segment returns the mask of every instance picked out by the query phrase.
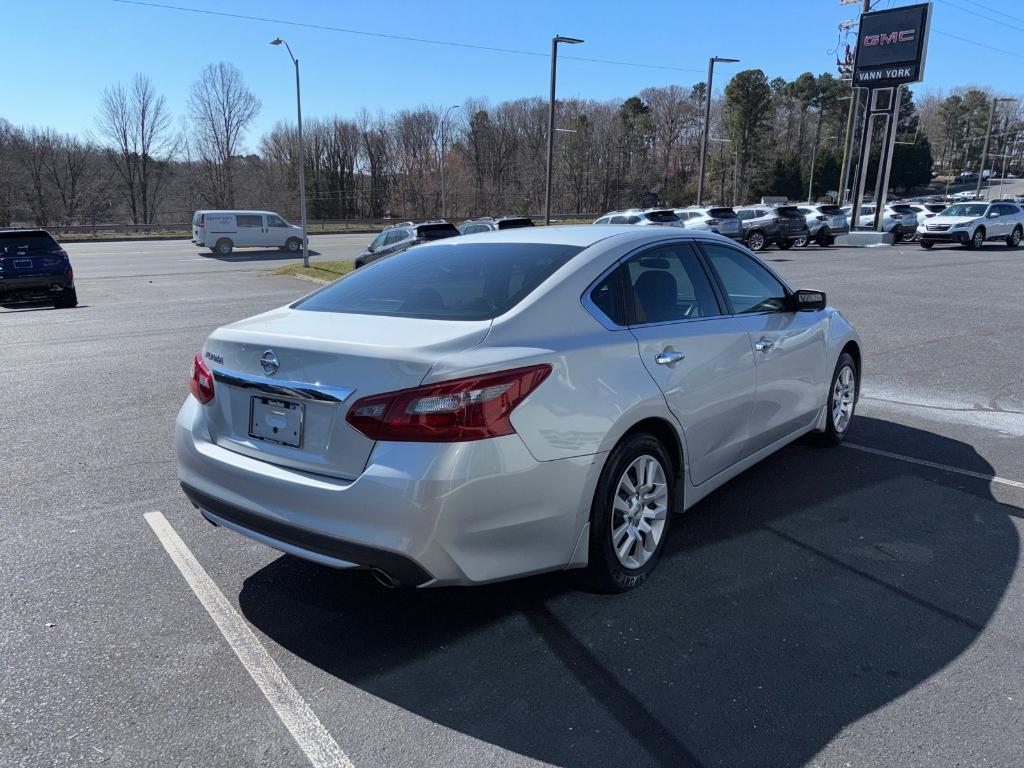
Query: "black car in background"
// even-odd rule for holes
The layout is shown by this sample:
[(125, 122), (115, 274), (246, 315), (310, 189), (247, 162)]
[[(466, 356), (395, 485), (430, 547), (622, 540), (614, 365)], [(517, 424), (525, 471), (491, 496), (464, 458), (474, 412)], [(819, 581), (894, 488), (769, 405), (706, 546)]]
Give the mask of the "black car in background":
[(72, 308), (78, 304), (73, 272), (68, 255), (46, 230), (0, 230), (0, 304), (33, 301), (52, 301), (55, 308)]
[(449, 222), (440, 220), (417, 223), (409, 222), (393, 225), (382, 231), (354, 261), (355, 268), (359, 268), (381, 258), (398, 253), (418, 244), (460, 235), (459, 230)]

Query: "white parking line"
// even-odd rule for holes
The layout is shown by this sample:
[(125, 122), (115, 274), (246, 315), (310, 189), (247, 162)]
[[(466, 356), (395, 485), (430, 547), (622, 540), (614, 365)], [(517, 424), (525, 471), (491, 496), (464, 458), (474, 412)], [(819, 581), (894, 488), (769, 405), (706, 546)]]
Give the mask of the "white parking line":
[(315, 768), (352, 768), (351, 761), (272, 658), (247, 624), (219, 589), (160, 511), (152, 511), (143, 515), (146, 520), (198, 599), (214, 621), (233, 650), (309, 760)]
[(861, 445), (844, 442), (843, 446), (861, 451), (928, 467), (989, 481), (1017, 488), (1024, 489), (1024, 482), (1009, 479), (963, 469), (947, 465), (907, 456)]

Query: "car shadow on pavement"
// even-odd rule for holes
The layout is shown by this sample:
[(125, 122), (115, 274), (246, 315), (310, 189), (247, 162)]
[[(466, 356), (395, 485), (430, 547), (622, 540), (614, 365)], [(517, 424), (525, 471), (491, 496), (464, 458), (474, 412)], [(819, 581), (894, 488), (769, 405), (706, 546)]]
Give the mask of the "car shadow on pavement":
[[(911, 690), (947, 666), (980, 636), (1012, 577), (1018, 558), (1018, 538), (1010, 519), (1021, 511), (995, 501), (986, 482), (848, 448), (826, 449), (796, 443), (748, 471), (674, 521), (663, 560), (647, 584), (630, 594), (607, 596), (577, 591), (562, 573), (471, 589), (383, 590), (363, 572), (338, 572), (285, 555), (245, 580), (239, 605), (252, 623), (284, 648), (341, 680), (442, 725), (517, 753), (564, 766), (802, 766), (853, 722)], [(849, 439), (883, 449), (911, 445), (915, 455), (991, 476), (990, 465), (968, 444), (876, 419), (858, 417)]]
[[(227, 262), (270, 261), (278, 261), (286, 259), (302, 260), (302, 252), (292, 253), (276, 248), (266, 249), (248, 249), (234, 250), (228, 256), (206, 250), (197, 251), (197, 255), (205, 258)], [(320, 252), (310, 248), (309, 257), (321, 256)]]

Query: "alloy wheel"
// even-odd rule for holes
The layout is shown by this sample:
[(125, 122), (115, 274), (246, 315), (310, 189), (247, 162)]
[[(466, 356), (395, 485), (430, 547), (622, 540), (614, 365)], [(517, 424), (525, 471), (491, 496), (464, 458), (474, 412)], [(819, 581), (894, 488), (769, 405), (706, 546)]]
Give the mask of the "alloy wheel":
[(831, 405), (833, 425), (836, 432), (842, 434), (848, 427), (853, 415), (856, 390), (856, 382), (854, 373), (851, 367), (847, 365), (842, 368), (837, 375), (833, 388)]
[(618, 560), (625, 568), (633, 570), (641, 568), (656, 552), (664, 531), (668, 512), (668, 484), (664, 468), (658, 459), (645, 453), (632, 461), (621, 476), (613, 498), (611, 531), (612, 545)]

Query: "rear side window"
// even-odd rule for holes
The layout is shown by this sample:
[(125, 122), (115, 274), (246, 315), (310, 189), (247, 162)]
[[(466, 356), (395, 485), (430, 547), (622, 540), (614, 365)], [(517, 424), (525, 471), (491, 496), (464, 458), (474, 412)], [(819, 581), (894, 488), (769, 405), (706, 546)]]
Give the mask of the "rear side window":
[(0, 232), (0, 256), (12, 256), (33, 253), (47, 253), (59, 251), (60, 247), (48, 232)]
[(293, 305), (297, 310), (468, 321), (493, 319), (510, 310), (580, 251), (583, 247), (557, 244), (515, 243), (481, 243), (472, 241), (429, 245), (410, 249), (362, 268)]
[(592, 305), (618, 326), (626, 326), (629, 322), (627, 312), (623, 302), (621, 283), (625, 267), (619, 267), (598, 283), (591, 291), (589, 296)]
[(387, 232), (384, 241), (384, 245), (391, 245), (407, 238), (407, 231), (403, 229), (395, 229)]
[(633, 295), (634, 312), (633, 323), (638, 324), (668, 322), (718, 315), (720, 311), (709, 280), (700, 264), (695, 252), (689, 244), (681, 243), (658, 247), (633, 258), (626, 264), (627, 276)]
[(755, 218), (755, 212), (750, 210), (742, 210), (735, 213), (742, 220), (749, 220)]
[(714, 243), (702, 243), (702, 247), (716, 273), (733, 307), (736, 314), (772, 311), (782, 311), (785, 307), (786, 290), (783, 285), (766, 269), (752, 258), (736, 249)]
[(236, 217), (237, 227), (249, 227), (262, 228), (263, 224), (263, 217), (260, 215), (250, 215), (238, 214)]

